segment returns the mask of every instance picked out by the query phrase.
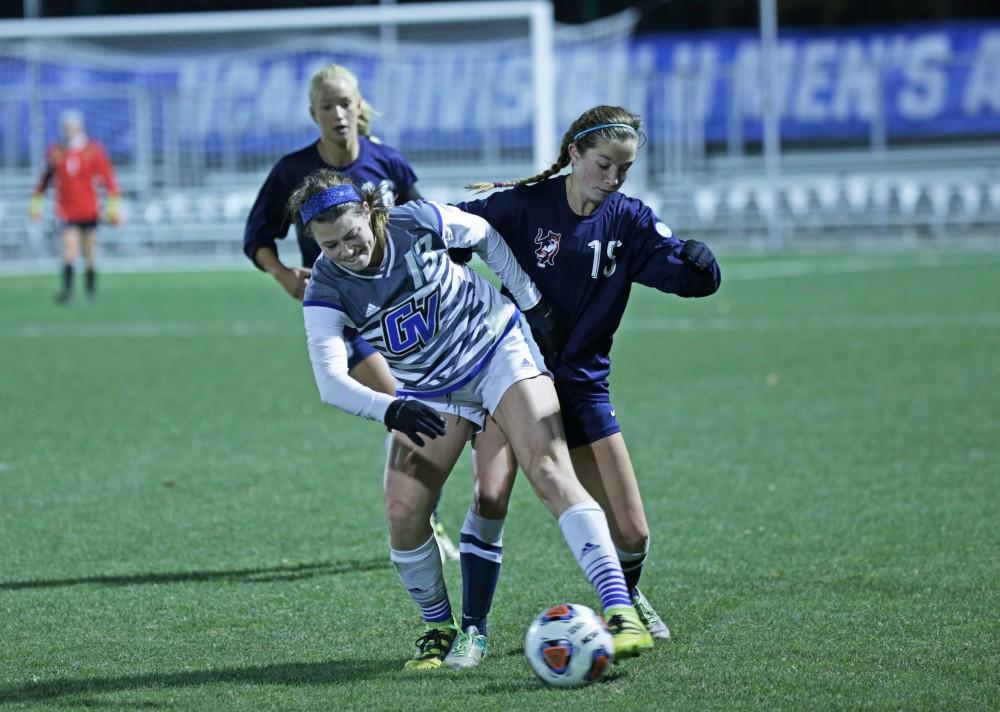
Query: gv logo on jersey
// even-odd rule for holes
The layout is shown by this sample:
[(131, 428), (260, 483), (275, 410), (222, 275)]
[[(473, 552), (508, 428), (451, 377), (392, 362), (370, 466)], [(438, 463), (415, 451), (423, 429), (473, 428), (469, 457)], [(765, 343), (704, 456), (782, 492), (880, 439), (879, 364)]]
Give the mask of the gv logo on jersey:
[(387, 347), (393, 354), (403, 355), (417, 349), (431, 340), (438, 330), (440, 292), (436, 289), (419, 302), (413, 298), (387, 312), (381, 319)]
[(535, 244), (538, 246), (534, 253), (538, 261), (537, 264), (539, 268), (554, 265), (554, 259), (559, 250), (560, 246), (561, 235), (550, 230), (543, 236), (543, 229), (539, 228), (538, 233), (534, 239)]

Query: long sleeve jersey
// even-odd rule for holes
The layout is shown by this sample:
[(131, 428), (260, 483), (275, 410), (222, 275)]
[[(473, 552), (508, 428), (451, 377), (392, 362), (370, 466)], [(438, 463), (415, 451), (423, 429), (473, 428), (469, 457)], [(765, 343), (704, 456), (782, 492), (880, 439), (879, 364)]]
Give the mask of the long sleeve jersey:
[(357, 272), (339, 266), (323, 255), (315, 263), (303, 304), (309, 354), (322, 400), (353, 414), (380, 421), (394, 397), (371, 390), (348, 377), (343, 332), (345, 326), (356, 328), (367, 342), (383, 355), (400, 385), (396, 394), (430, 398), (443, 396), (464, 386), (492, 358), (499, 342), (518, 321), (518, 309), (486, 279), (468, 267), (451, 261), (448, 248), (474, 248), (526, 310), (536, 305), (541, 296), (498, 233), (484, 220), (449, 206), (427, 201), (416, 201), (391, 209), (384, 258), (375, 273)]
[(580, 216), (571, 211), (566, 194), (566, 175), (500, 192), (479, 200), (458, 204), (459, 208), (483, 217), (504, 237), (523, 269), (557, 310), (571, 331), (560, 361), (553, 370), (557, 381), (568, 383), (606, 383), (610, 370), (610, 357), (613, 335), (619, 326), (634, 282), (683, 297), (702, 297), (716, 292), (722, 279), (717, 265), (709, 272), (697, 272), (678, 256), (683, 244), (645, 203), (617, 192), (608, 196), (590, 216)]
[(43, 193), (53, 179), (56, 189), (56, 214), (61, 220), (69, 222), (91, 222), (99, 220), (100, 210), (96, 182), (100, 182), (109, 196), (117, 196), (119, 190), (114, 171), (101, 144), (95, 140), (87, 139), (71, 145), (56, 144), (50, 147), (47, 154), (47, 169), (34, 189), (37, 196)]

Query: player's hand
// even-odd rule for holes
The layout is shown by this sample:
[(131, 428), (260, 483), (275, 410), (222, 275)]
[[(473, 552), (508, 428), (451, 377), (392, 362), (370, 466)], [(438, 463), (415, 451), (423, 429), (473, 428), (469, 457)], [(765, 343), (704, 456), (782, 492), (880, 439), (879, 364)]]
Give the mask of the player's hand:
[(311, 274), (311, 270), (303, 267), (289, 269), (287, 268), (274, 272), (274, 277), (290, 296), (299, 301), (303, 301), (306, 285), (310, 278)]
[(453, 263), (465, 265), (469, 263), (472, 258), (473, 252), (472, 248), (448, 248), (449, 257)]
[(418, 401), (400, 399), (396, 399), (389, 405), (383, 420), (388, 430), (396, 430), (404, 434), (419, 447), (426, 444), (420, 435), (433, 439), (445, 433), (445, 421), (434, 409)]
[(29, 214), (32, 220), (36, 221), (36, 222), (41, 220), (43, 216), (42, 205), (42, 197), (36, 194), (32, 198), (29, 205)]
[(548, 366), (553, 367), (558, 363), (567, 335), (567, 329), (552, 305), (543, 296), (535, 306), (523, 312), (526, 319), (531, 329), (531, 334), (546, 360)]
[(706, 244), (695, 240), (686, 240), (683, 245), (680, 252), (680, 256), (683, 261), (698, 271), (709, 271), (716, 262), (715, 256)]

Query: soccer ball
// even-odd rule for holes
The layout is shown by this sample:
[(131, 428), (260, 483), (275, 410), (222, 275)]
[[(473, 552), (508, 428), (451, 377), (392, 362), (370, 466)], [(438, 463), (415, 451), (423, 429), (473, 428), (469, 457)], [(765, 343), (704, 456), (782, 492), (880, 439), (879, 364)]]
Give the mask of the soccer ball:
[(525, 654), (533, 671), (546, 684), (561, 687), (573, 687), (585, 685), (597, 680), (603, 675), (613, 658), (614, 650), (613, 638), (595, 612), (588, 607), (577, 604), (560, 604), (547, 609), (538, 615), (527, 630), (524, 643)]

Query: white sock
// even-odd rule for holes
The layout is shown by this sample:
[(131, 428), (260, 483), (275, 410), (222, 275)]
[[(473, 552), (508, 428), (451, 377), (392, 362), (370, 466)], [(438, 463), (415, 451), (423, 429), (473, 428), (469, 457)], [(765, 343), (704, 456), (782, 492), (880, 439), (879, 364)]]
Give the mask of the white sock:
[(558, 523), (566, 541), (586, 576), (598, 593), (602, 609), (618, 605), (631, 605), (621, 566), (617, 557), (604, 512), (593, 500), (571, 506), (559, 516)]
[(432, 536), (422, 546), (410, 551), (401, 551), (390, 547), (390, 556), (404, 586), (412, 599), (420, 606), (424, 620), (429, 623), (452, 621), (452, 613), (442, 571), (441, 558), (436, 539)]

